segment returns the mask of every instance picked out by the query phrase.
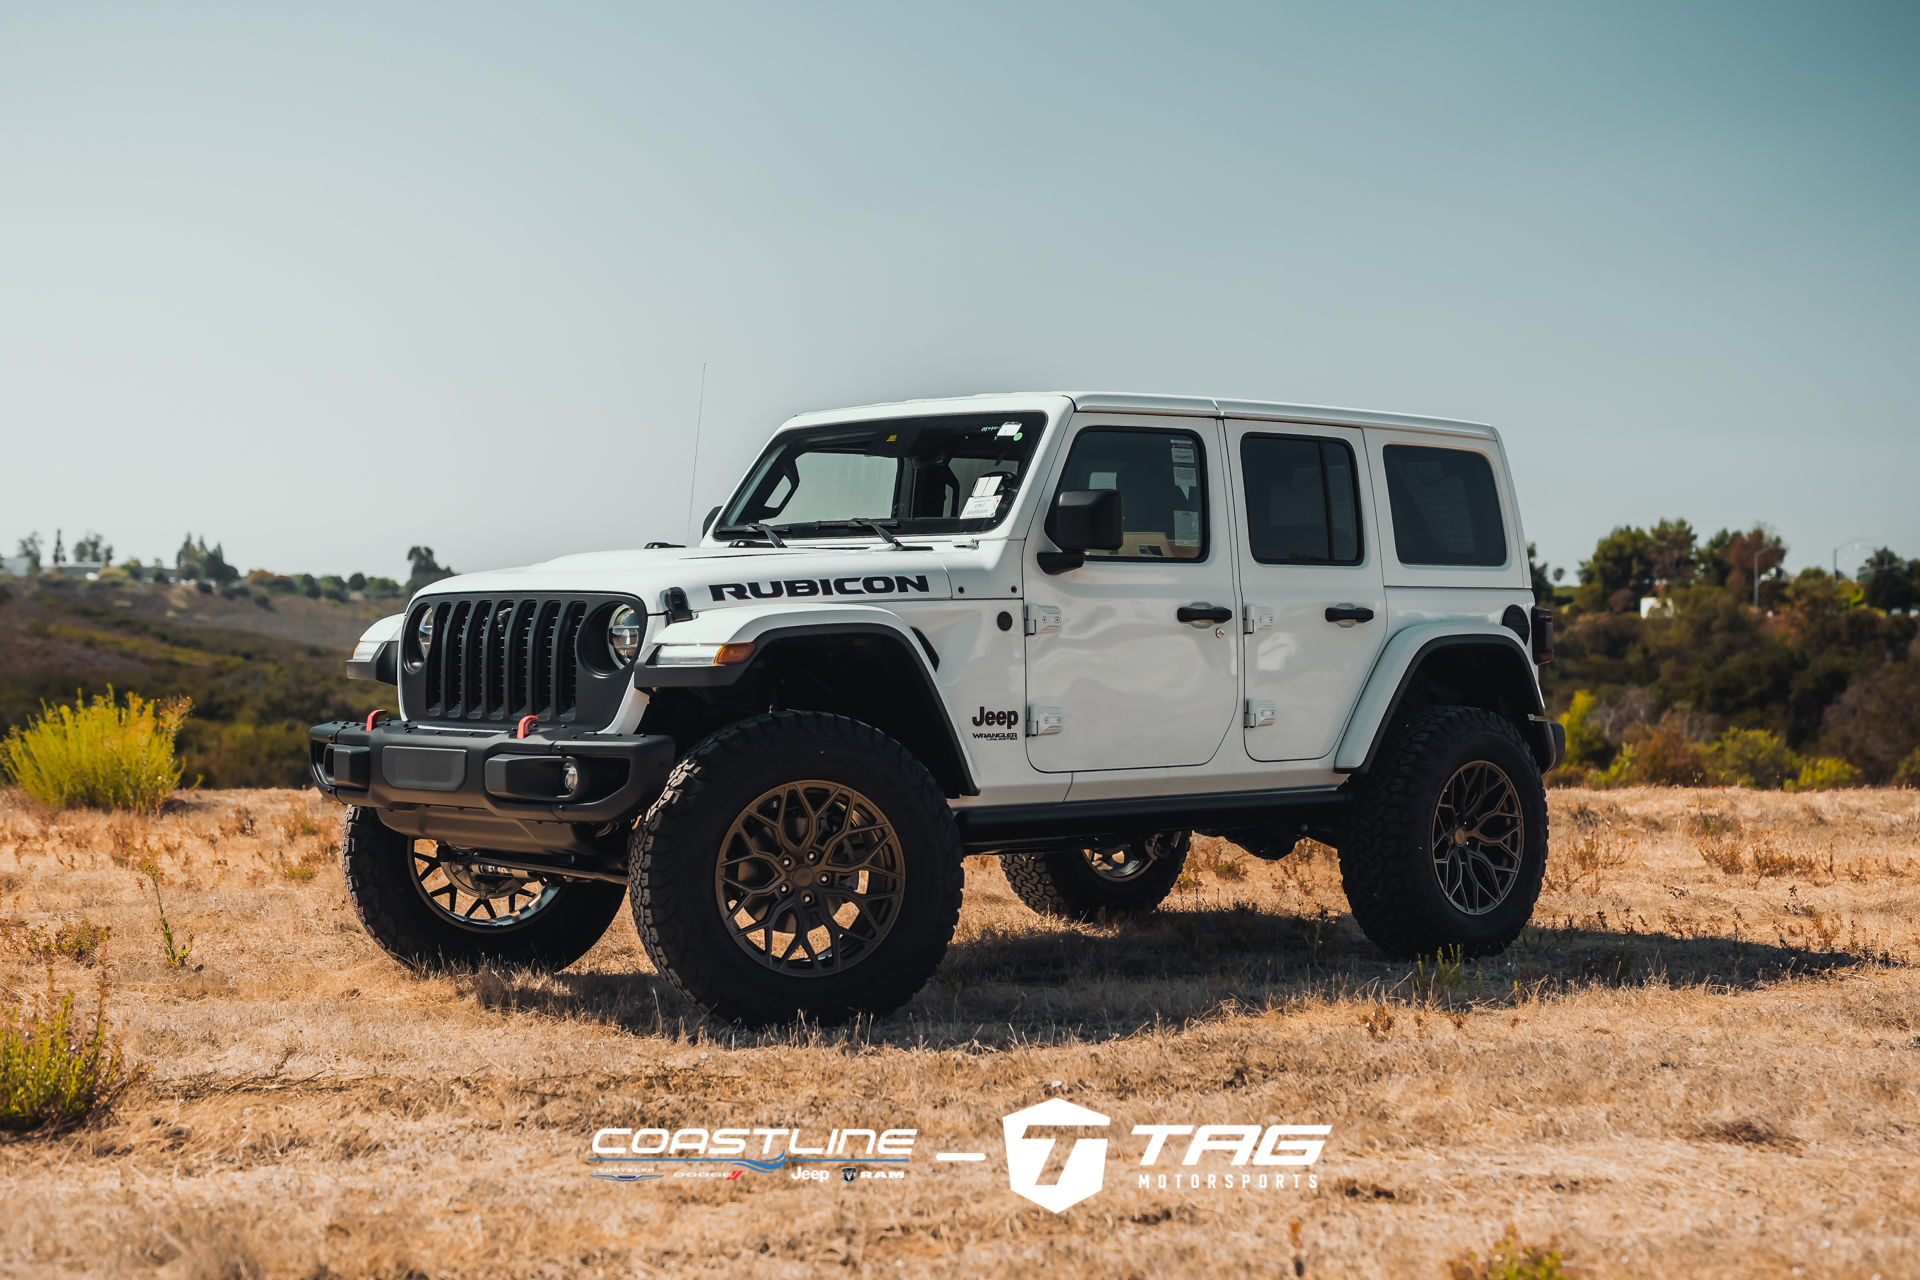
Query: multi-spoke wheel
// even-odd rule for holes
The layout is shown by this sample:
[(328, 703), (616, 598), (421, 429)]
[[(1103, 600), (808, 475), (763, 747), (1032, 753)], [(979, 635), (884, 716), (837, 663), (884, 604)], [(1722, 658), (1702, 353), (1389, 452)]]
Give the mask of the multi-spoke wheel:
[(415, 967), (439, 964), (474, 965), (488, 962), (556, 968), (570, 964), (593, 947), (617, 914), (626, 890), (618, 883), (548, 880), (488, 863), (484, 852), (465, 853), (404, 836), (383, 825), (374, 809), (349, 807), (343, 828), (342, 861), (351, 900), (372, 938), (398, 960)]
[(680, 990), (717, 1016), (759, 1024), (804, 1015), (822, 1022), (891, 1011), (913, 995), (936, 968), (957, 922), (962, 876), (958, 835), (944, 797), (925, 768), (894, 740), (859, 722), (819, 712), (779, 712), (736, 723), (703, 740), (680, 764), (633, 841), (630, 875), (636, 924), (653, 962)]
[(1518, 791), (1506, 774), (1490, 762), (1474, 761), (1458, 769), (1446, 784), (1435, 807), (1431, 835), (1433, 870), (1450, 903), (1468, 915), (1484, 915), (1504, 902), (1518, 880), (1524, 853), (1524, 823)]
[(440, 844), (425, 850), (426, 841), (414, 841), (411, 852), (415, 885), (430, 904), (449, 919), (460, 926), (493, 929), (512, 928), (526, 923), (560, 897), (561, 885), (532, 878), (525, 873), (472, 860)]
[(1191, 843), (1191, 831), (1173, 831), (1104, 846), (1002, 854), (1001, 865), (1011, 887), (1028, 906), (1041, 914), (1086, 921), (1136, 914), (1155, 909), (1171, 891), (1184, 866)]
[(1496, 954), (1517, 937), (1529, 918), (1540, 891), (1547, 852), (1547, 816), (1538, 763), (1511, 721), (1479, 708), (1449, 707), (1419, 711), (1393, 729), (1369, 772), (1354, 780), (1348, 829), (1339, 847), (1344, 886), (1356, 920), (1376, 946), (1396, 957), (1433, 954), (1458, 945), (1468, 957)]
[(898, 919), (905, 886), (905, 860), (891, 823), (872, 800), (850, 787), (822, 780), (803, 780), (773, 788), (748, 804), (726, 833), (715, 871), (715, 897), (735, 940), (751, 957), (775, 971), (802, 976), (822, 976), (862, 961), (884, 940)]

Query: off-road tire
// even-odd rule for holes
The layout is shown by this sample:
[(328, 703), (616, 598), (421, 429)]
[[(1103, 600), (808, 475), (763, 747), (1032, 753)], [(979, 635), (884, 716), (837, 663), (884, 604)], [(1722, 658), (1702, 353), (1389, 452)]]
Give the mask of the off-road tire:
[(504, 927), (462, 927), (428, 904), (412, 878), (411, 839), (383, 825), (373, 808), (350, 806), (343, 821), (342, 865), (351, 902), (370, 936), (396, 960), (414, 969), (475, 967), (490, 963), (548, 969), (562, 969), (589, 952), (618, 914), (626, 890), (619, 884), (575, 881), (561, 885), (555, 898), (526, 923)]
[[(964, 878), (960, 838), (945, 796), (924, 765), (895, 740), (862, 722), (826, 713), (779, 711), (738, 722), (707, 736), (680, 761), (631, 843), (630, 876), (634, 921), (651, 960), (677, 990), (717, 1018), (754, 1025), (786, 1022), (800, 1016), (828, 1025), (859, 1015), (885, 1016), (910, 999), (934, 973), (957, 926)], [(756, 798), (785, 784), (814, 779), (852, 789), (876, 806), (893, 829), (903, 868), (900, 905), (884, 935), (846, 969), (800, 976), (764, 965), (736, 940), (716, 893), (716, 872), (728, 833)]]
[[(1464, 959), (1497, 955), (1517, 938), (1531, 916), (1541, 888), (1548, 846), (1548, 816), (1537, 762), (1512, 722), (1485, 709), (1445, 706), (1416, 712), (1391, 730), (1370, 771), (1355, 781), (1348, 830), (1338, 850), (1345, 892), (1357, 924), (1382, 952), (1397, 959), (1439, 954), (1458, 946)], [(1457, 771), (1475, 762), (1491, 763), (1507, 776), (1518, 795), (1522, 844), (1518, 871), (1504, 899), (1483, 914), (1470, 914), (1451, 903), (1433, 866), (1432, 836), (1435, 807), (1444, 788)]]
[(1002, 871), (1018, 897), (1038, 914), (1085, 922), (1116, 918), (1153, 911), (1165, 900), (1182, 872), (1191, 844), (1191, 832), (1163, 833), (1152, 838), (1162, 845), (1158, 855), (1136, 876), (1123, 881), (1108, 880), (1096, 873), (1084, 851), (1076, 848), (1002, 854)]

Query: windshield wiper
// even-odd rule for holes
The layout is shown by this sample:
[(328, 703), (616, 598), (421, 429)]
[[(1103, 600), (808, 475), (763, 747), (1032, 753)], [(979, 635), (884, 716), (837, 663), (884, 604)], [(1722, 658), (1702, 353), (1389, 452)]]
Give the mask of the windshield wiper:
[(712, 530), (717, 537), (745, 533), (756, 533), (765, 538), (773, 548), (785, 548), (786, 544), (772, 526), (764, 523), (751, 523), (722, 526)]

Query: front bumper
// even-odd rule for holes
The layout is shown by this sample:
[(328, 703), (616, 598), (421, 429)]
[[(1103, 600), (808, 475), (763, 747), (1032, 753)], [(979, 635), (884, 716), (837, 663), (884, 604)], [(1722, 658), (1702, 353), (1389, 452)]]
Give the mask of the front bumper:
[[(673, 738), (663, 735), (561, 734), (515, 738), (508, 732), (387, 722), (369, 728), (355, 721), (335, 721), (310, 728), (310, 771), (317, 788), (336, 800), (386, 811), (460, 811), (474, 818), (522, 823), (600, 824), (623, 818), (652, 803), (663, 792), (676, 755)], [(579, 781), (570, 793), (562, 780), (569, 762)]]

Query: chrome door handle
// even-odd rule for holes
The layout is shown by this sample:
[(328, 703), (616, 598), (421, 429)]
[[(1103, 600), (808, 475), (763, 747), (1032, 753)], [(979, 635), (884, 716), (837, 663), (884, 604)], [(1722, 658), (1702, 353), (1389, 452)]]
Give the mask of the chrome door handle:
[(1328, 622), (1348, 624), (1369, 622), (1374, 618), (1374, 611), (1369, 608), (1349, 605), (1339, 605), (1326, 608), (1325, 617)]

